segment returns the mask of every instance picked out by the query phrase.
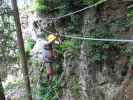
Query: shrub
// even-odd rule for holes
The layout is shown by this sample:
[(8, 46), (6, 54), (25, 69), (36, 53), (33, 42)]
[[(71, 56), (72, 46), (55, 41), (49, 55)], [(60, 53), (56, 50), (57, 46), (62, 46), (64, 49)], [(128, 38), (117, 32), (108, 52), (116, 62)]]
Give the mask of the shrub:
[(46, 7), (44, 0), (34, 0), (33, 7), (32, 5), (32, 10), (38, 12), (43, 12), (47, 9), (47, 5)]
[(133, 16), (133, 8), (128, 10), (128, 15), (129, 17)]
[(25, 51), (29, 53), (30, 53), (35, 43), (35, 41), (33, 39), (29, 38), (28, 38), (25, 43)]

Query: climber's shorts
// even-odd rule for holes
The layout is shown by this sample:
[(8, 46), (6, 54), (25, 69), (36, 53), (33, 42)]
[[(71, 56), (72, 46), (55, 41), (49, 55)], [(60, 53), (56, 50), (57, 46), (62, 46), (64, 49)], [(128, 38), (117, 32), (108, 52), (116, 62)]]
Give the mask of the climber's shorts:
[(49, 67), (50, 66), (52, 66), (52, 63), (44, 63), (44, 64), (47, 70)]
[(54, 74), (53, 73), (52, 63), (45, 63), (46, 69), (48, 74), (50, 75)]

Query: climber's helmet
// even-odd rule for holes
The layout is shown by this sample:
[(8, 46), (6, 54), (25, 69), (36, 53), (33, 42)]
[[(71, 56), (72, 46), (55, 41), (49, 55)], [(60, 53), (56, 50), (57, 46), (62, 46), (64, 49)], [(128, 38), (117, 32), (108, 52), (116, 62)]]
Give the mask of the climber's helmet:
[(51, 34), (49, 35), (48, 36), (48, 43), (50, 43), (54, 42), (57, 38), (55, 35)]

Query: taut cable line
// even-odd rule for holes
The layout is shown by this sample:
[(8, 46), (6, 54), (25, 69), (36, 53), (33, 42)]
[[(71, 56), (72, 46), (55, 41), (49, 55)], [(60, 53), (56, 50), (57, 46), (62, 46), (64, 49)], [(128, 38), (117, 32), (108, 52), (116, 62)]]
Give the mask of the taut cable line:
[(57, 20), (70, 16), (84, 11), (91, 8), (98, 6), (98, 5), (103, 3), (107, 1), (108, 0), (101, 0), (96, 3), (90, 6), (88, 6), (79, 10), (72, 12), (69, 13), (64, 15), (52, 18), (46, 18), (49, 20)]
[(56, 32), (56, 33), (45, 30), (44, 31), (50, 34), (53, 34), (61, 36), (66, 38), (73, 39), (84, 40), (93, 41), (97, 41), (110, 42), (126, 42), (133, 43), (133, 39), (115, 39), (111, 38), (113, 39), (103, 38), (96, 38), (84, 37), (78, 36), (66, 35), (59, 33)]

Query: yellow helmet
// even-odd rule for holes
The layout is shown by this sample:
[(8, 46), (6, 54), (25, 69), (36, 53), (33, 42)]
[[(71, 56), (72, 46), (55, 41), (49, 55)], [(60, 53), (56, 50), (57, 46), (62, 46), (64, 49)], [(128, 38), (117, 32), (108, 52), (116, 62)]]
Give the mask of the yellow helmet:
[(54, 41), (54, 39), (55, 41), (57, 37), (55, 35), (51, 34), (49, 35), (48, 36), (48, 42), (50, 43)]

